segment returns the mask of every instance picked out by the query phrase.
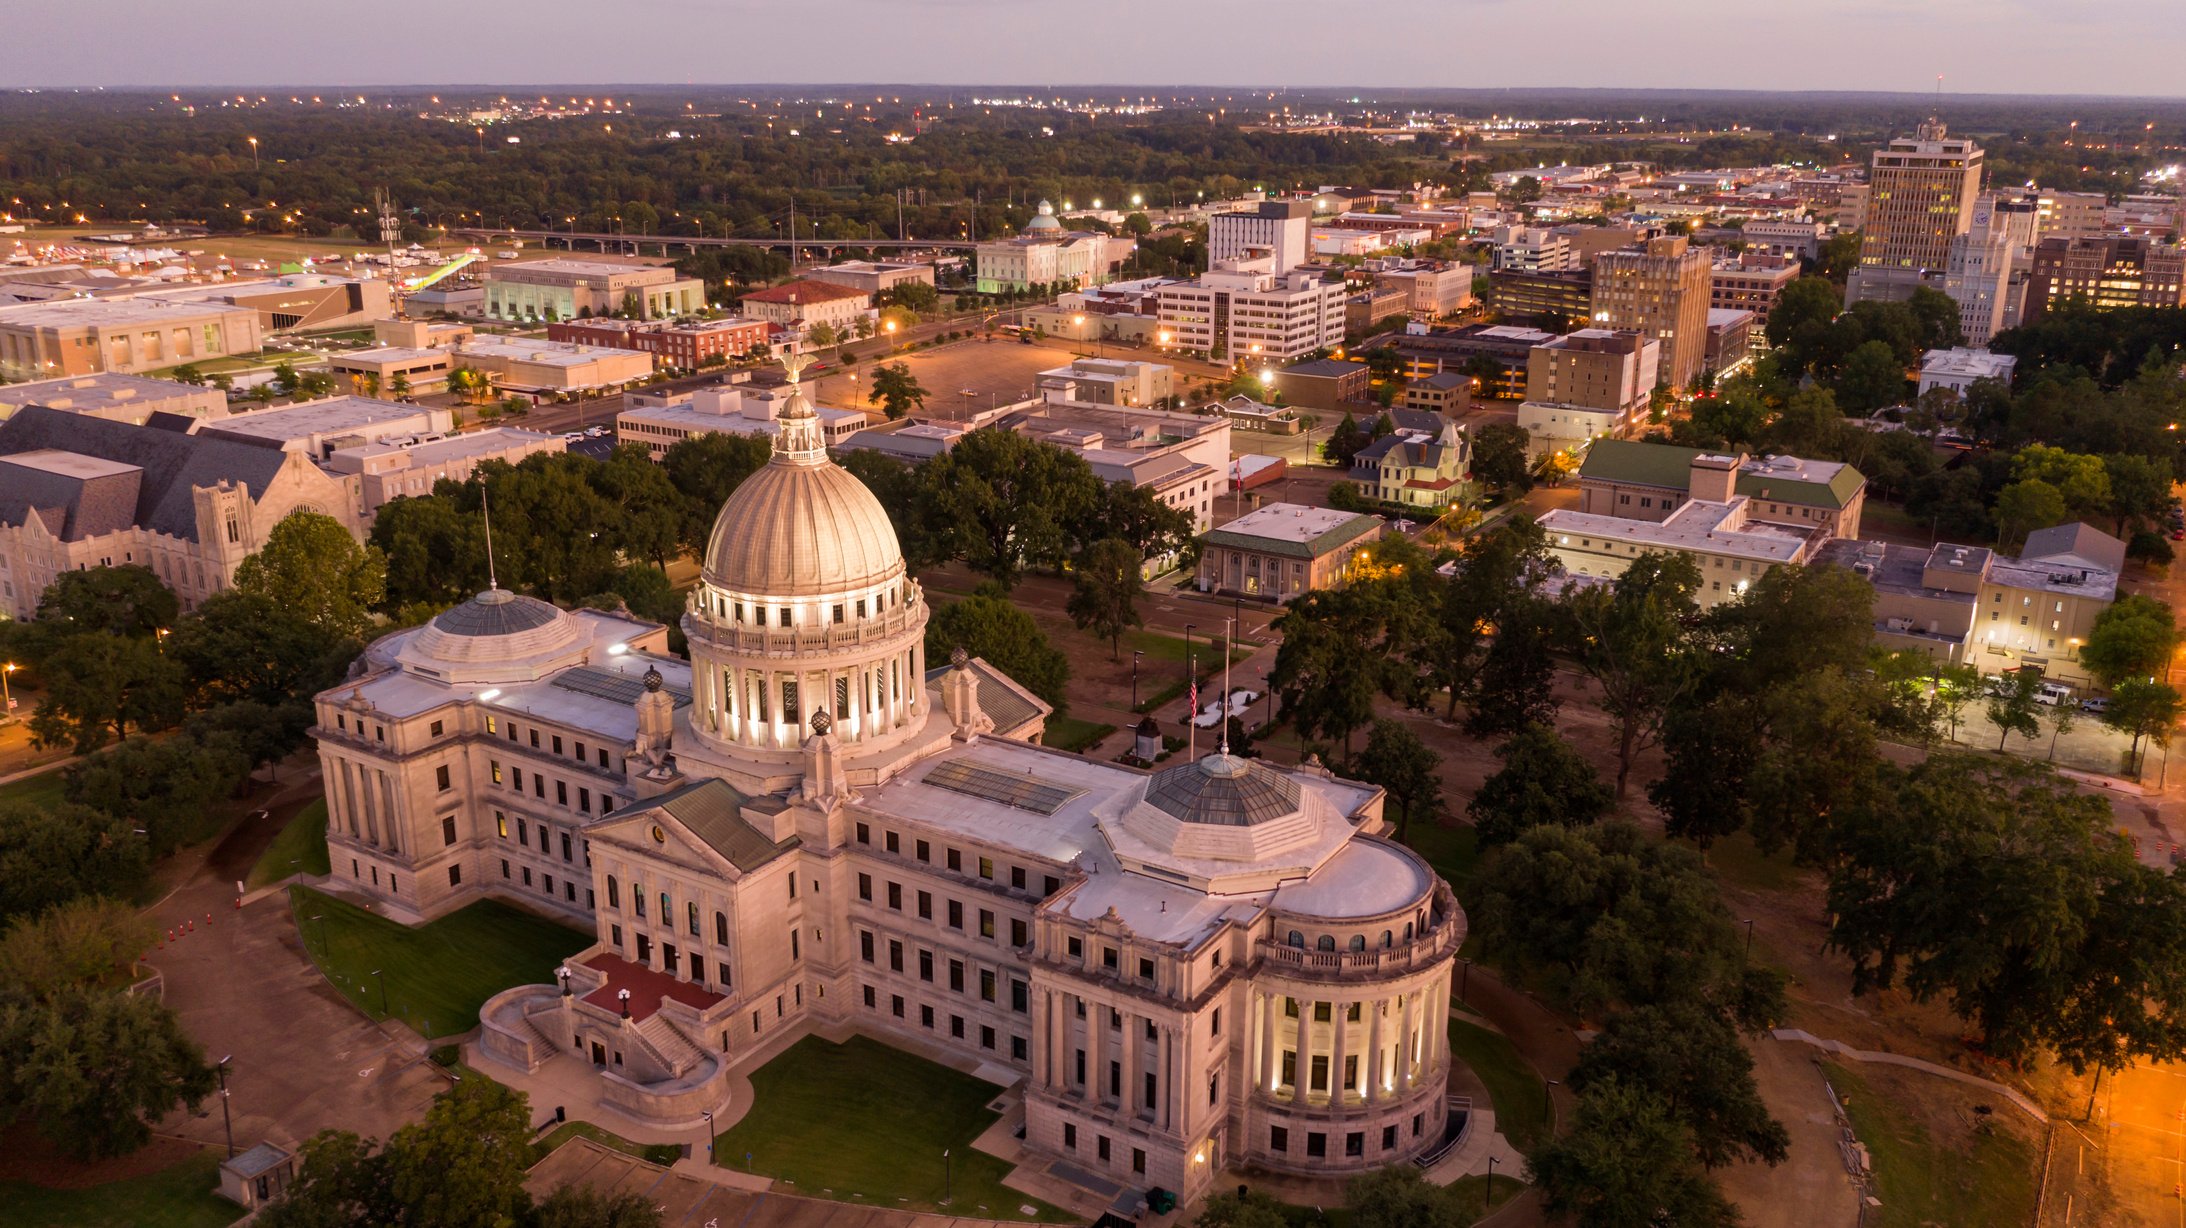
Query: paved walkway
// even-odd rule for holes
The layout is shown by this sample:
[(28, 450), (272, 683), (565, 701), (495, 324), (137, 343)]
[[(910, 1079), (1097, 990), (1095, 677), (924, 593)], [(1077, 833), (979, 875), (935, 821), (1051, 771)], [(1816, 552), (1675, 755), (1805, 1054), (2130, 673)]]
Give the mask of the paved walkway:
[(1838, 1041), (1816, 1037), (1800, 1029), (1777, 1029), (1772, 1034), (1776, 1040), (1805, 1043), (1853, 1061), (1901, 1066), (1974, 1086), (2006, 1098), (2038, 1122), (2046, 1124), (2050, 1121), (2049, 1114), (2027, 1096), (2009, 1086), (1930, 1061), (1882, 1051), (1858, 1050)]

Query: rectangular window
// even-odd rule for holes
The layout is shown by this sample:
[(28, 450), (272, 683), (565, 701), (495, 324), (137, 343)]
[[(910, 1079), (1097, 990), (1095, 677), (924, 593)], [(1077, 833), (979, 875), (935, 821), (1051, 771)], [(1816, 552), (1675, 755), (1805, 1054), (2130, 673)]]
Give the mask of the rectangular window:
[(929, 950), (923, 950), (918, 951), (918, 976), (921, 981), (932, 983), (934, 975), (934, 964), (933, 953)]
[(992, 880), (994, 876), (994, 864), (991, 858), (981, 857), (978, 861), (978, 876), (983, 879)]
[(989, 910), (981, 909), (979, 913), (979, 935), (984, 938), (992, 939), (995, 935), (995, 921), (994, 914)]
[(917, 894), (917, 914), (921, 919), (932, 920), (932, 897), (929, 891), (921, 890)]
[(872, 886), (872, 880), (870, 874), (862, 872), (858, 874), (857, 885), (858, 899), (869, 902), (873, 899)]
[(887, 907), (898, 912), (902, 911), (902, 891), (901, 884), (890, 881), (887, 885)]
[(962, 993), (964, 989), (965, 979), (964, 975), (965, 966), (961, 960), (952, 959), (949, 963), (948, 988), (953, 992)]
[(915, 856), (918, 861), (925, 863), (930, 861), (930, 846), (928, 841), (921, 839), (915, 842)]
[(888, 853), (895, 854), (900, 852), (898, 832), (890, 831), (885, 833), (885, 848)]
[(861, 821), (856, 824), (855, 831), (856, 841), (860, 844), (870, 844), (870, 829), (867, 823)]
[(1021, 919), (1013, 918), (1010, 923), (1011, 931), (1011, 945), (1018, 947), (1022, 947), (1028, 944), (1028, 930), (1027, 923)]
[(459, 886), (461, 881), (461, 869), (460, 865), (450, 865), (448, 868), (448, 880), (451, 887)]
[(997, 991), (997, 979), (994, 971), (986, 969), (981, 969), (979, 976), (981, 1000), (992, 1003), (996, 1001)]
[(946, 868), (952, 872), (961, 872), (961, 855), (959, 850), (951, 848), (946, 851)]
[(1011, 867), (1011, 888), (1022, 891), (1027, 887), (1027, 878), (1026, 871), (1021, 867)]
[(902, 972), (904, 968), (903, 947), (901, 941), (891, 940), (889, 944), (889, 964), (892, 971)]
[(443, 721), (439, 720), (434, 720), (429, 727), (429, 735), (436, 738), (443, 735), (444, 727)]
[(442, 827), (444, 846), (453, 845), (456, 841), (456, 821), (453, 815), (442, 818)]
[(963, 906), (961, 902), (954, 899), (947, 901), (947, 925), (952, 929), (963, 930)]

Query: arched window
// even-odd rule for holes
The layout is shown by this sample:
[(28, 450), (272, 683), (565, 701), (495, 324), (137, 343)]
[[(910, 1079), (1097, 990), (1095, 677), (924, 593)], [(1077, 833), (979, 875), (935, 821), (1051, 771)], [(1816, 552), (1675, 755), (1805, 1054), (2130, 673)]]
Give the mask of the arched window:
[(1285, 941), (1287, 945), (1294, 948), (1303, 948), (1304, 942), (1302, 933), (1296, 930), (1290, 930)]
[(1404, 937), (1405, 941), (1410, 942), (1414, 936), (1414, 923), (1408, 920), (1404, 933)]
[(1393, 946), (1394, 936), (1392, 930), (1385, 930), (1381, 937), (1381, 947), (1387, 949)]
[(610, 908), (619, 908), (619, 883), (615, 876), (609, 875), (606, 878), (607, 898)]
[(673, 915), (670, 894), (666, 891), (661, 891), (659, 895), (660, 910), (659, 917), (662, 924), (672, 929), (673, 923)]
[(688, 901), (687, 906), (687, 926), (689, 934), (693, 937), (698, 937), (702, 934), (699, 908), (695, 901)]
[(1319, 937), (1316, 944), (1319, 951), (1329, 952), (1336, 950), (1336, 943), (1333, 936), (1324, 934)]
[(729, 945), (729, 926), (725, 913), (717, 911), (715, 915), (715, 931), (717, 944), (724, 946)]
[(1364, 951), (1366, 948), (1366, 937), (1362, 934), (1356, 934), (1350, 940), (1349, 945), (1349, 949), (1354, 952)]

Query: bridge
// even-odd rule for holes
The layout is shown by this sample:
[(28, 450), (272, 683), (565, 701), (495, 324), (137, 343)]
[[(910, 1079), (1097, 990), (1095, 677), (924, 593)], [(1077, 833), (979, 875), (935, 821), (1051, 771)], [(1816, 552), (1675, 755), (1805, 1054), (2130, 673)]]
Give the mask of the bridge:
[(788, 250), (799, 254), (809, 251), (828, 257), (843, 249), (910, 251), (973, 250), (977, 243), (964, 239), (865, 239), (765, 237), (759, 238), (642, 234), (472, 227), (449, 227), (445, 233), (489, 243), (509, 239), (532, 241), (550, 247), (557, 243), (574, 252), (579, 244), (594, 244), (601, 253), (613, 249), (641, 252), (648, 246), (658, 246), (665, 257), (674, 249), (693, 251), (703, 248), (750, 247)]

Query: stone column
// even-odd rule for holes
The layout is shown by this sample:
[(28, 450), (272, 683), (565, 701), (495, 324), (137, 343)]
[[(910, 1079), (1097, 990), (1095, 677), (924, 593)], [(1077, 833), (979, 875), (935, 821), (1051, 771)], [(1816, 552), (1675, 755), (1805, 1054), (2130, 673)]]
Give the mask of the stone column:
[(1272, 1099), (1275, 1093), (1279, 1071), (1279, 1060), (1282, 1047), (1281, 1029), (1285, 1018), (1281, 1004), (1285, 999), (1278, 995), (1262, 994), (1260, 998), (1263, 1022), (1261, 1059), (1258, 1090)]
[(1367, 1103), (1372, 1104), (1381, 1099), (1384, 1061), (1382, 1021), (1386, 1006), (1386, 999), (1376, 999), (1368, 1004), (1367, 1008), (1371, 1013), (1369, 1024), (1369, 1058), (1366, 1064), (1364, 1098)]
[(1409, 1090), (1412, 1085), (1414, 1073), (1412, 1056), (1414, 1043), (1415, 995), (1410, 992), (1401, 996), (1401, 1026), (1396, 1057), (1397, 1061), (1396, 1089), (1401, 1093)]
[(1085, 1021), (1086, 1027), (1088, 1064), (1083, 1092), (1092, 1103), (1099, 1104), (1105, 1100), (1107, 1081), (1106, 1057), (1107, 1035), (1106, 1006), (1088, 1000)]
[(1343, 1036), (1350, 1030), (1344, 1023), (1344, 1016), (1351, 1008), (1351, 1003), (1338, 1002), (1329, 1004), (1329, 1106), (1335, 1108), (1344, 1104), (1344, 1053), (1350, 1036)]
[(1140, 1088), (1144, 1045), (1140, 1035), (1141, 1024), (1138, 1017), (1129, 1013), (1122, 1013), (1120, 1029), (1123, 1066), (1122, 1071), (1120, 1105), (1126, 1116), (1137, 1117), (1143, 1112)]

